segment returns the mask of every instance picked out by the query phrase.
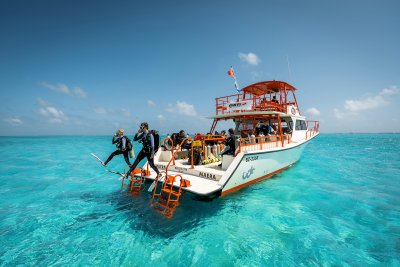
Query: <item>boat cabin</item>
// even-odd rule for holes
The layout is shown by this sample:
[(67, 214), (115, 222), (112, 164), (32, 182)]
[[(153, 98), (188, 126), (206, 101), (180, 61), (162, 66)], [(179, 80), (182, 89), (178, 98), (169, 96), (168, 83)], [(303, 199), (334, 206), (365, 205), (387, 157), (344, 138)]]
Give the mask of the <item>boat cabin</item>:
[[(243, 88), (239, 93), (232, 95), (216, 98), (216, 109), (211, 128), (208, 134), (202, 135), (194, 140), (191, 152), (196, 151), (200, 151), (203, 160), (201, 164), (206, 165), (217, 162), (222, 160), (223, 163), (234, 159), (229, 160), (219, 157), (219, 153), (223, 150), (223, 145), (226, 139), (226, 134), (213, 134), (217, 126), (220, 121), (231, 121), (232, 123), (230, 128), (234, 128), (235, 144), (235, 148), (233, 153), (228, 156), (235, 157), (239, 152), (262, 151), (280, 149), (288, 145), (311, 137), (314, 133), (318, 132), (318, 122), (312, 121), (307, 122), (300, 112), (295, 94), (296, 88), (286, 82), (280, 81), (266, 81), (253, 84)], [(184, 153), (178, 152), (173, 157), (194, 159), (195, 155), (188, 155)], [(226, 169), (228, 165), (222, 163), (222, 169)], [(191, 166), (197, 165), (200, 163), (192, 161)], [(227, 133), (229, 129), (224, 129)], [(180, 146), (177, 150), (182, 150)], [(175, 144), (176, 147), (181, 144)]]

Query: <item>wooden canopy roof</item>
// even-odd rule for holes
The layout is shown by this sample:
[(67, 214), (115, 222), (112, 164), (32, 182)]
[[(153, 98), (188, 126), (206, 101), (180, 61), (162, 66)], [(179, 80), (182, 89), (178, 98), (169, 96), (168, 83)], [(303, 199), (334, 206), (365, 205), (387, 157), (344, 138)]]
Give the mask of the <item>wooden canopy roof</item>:
[(281, 81), (262, 81), (264, 82), (259, 82), (245, 87), (241, 90), (244, 92), (253, 94), (258, 96), (266, 94), (275, 93), (279, 92), (280, 91), (294, 91), (297, 89), (296, 88), (289, 84), (285, 82)]

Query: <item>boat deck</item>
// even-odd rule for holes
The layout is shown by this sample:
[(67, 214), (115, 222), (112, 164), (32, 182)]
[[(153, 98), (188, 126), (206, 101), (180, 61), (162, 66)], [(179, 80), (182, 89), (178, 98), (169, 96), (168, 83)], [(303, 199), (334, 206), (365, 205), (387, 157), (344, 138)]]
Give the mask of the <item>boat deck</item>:
[[(175, 165), (170, 165), (168, 169), (168, 174), (173, 176), (180, 175), (185, 179), (190, 181), (190, 186), (182, 189), (199, 195), (208, 195), (222, 189), (218, 182), (226, 172), (218, 165), (222, 162), (217, 162), (204, 165), (198, 165), (193, 168), (188, 164), (187, 159), (175, 159)], [(155, 159), (155, 164), (160, 171), (165, 171), (168, 162), (160, 162)], [(150, 168), (148, 168), (150, 172), (150, 176), (145, 176), (145, 178), (154, 181), (156, 178), (156, 173)], [(178, 178), (174, 185), (178, 187), (180, 182)], [(147, 165), (143, 166), (147, 169)], [(138, 174), (134, 176), (141, 176)]]

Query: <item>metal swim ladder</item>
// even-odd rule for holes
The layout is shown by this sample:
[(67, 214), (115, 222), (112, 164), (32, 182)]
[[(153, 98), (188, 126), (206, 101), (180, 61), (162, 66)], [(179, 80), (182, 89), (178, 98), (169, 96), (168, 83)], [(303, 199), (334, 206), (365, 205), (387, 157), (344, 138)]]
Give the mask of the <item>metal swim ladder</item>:
[[(150, 170), (149, 172), (148, 167), (147, 165), (147, 169), (141, 168), (135, 168), (131, 173), (131, 177), (129, 185), (124, 183), (125, 177), (123, 177), (122, 182), (121, 189), (126, 186), (129, 186), (129, 189), (131, 193), (135, 195), (139, 194), (142, 189), (142, 186), (145, 178), (143, 177), (145, 176), (149, 176), (150, 174)], [(140, 175), (141, 176), (137, 177), (134, 175), (139, 174), (140, 172)]]
[[(155, 181), (156, 185), (154, 188), (150, 205), (156, 210), (163, 214), (165, 217), (170, 218), (172, 217), (175, 210), (184, 196), (185, 191), (182, 192), (182, 187), (186, 187), (190, 186), (190, 181), (182, 178), (179, 174), (174, 176), (166, 174), (166, 177), (158, 194), (157, 191), (157, 187), (159, 180), (160, 175), (158, 175)], [(173, 184), (178, 180), (176, 179), (180, 179), (178, 188)]]

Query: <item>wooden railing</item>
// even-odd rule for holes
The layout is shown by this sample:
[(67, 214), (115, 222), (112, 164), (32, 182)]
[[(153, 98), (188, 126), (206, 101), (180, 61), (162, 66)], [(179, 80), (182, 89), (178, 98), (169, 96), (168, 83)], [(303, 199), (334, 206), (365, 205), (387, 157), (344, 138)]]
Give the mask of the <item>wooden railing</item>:
[[(191, 137), (186, 137), (188, 138), (184, 138), (179, 145), (172, 154), (172, 156), (166, 167), (166, 175), (168, 175), (168, 169), (172, 161), (174, 161), (175, 156), (177, 152), (181, 150), (182, 145), (188, 140), (189, 140), (193, 141)], [(192, 159), (193, 161), (193, 156)], [(192, 150), (193, 152), (193, 149)]]
[[(238, 94), (216, 98), (216, 115), (225, 114), (236, 113), (242, 111), (276, 111), (285, 112), (285, 107), (288, 103), (284, 105), (278, 103), (266, 98), (246, 93), (248, 94)], [(236, 104), (240, 105), (233, 108), (231, 106)]]
[(291, 143), (291, 136), (288, 134), (284, 134), (283, 137), (283, 143), (280, 136), (281, 135), (261, 136), (256, 137), (250, 138), (252, 137), (240, 138), (239, 141), (239, 149), (238, 149), (236, 154), (240, 153), (241, 152), (252, 151), (256, 151), (274, 148), (277, 147), (283, 147), (285, 143), (287, 144)]

